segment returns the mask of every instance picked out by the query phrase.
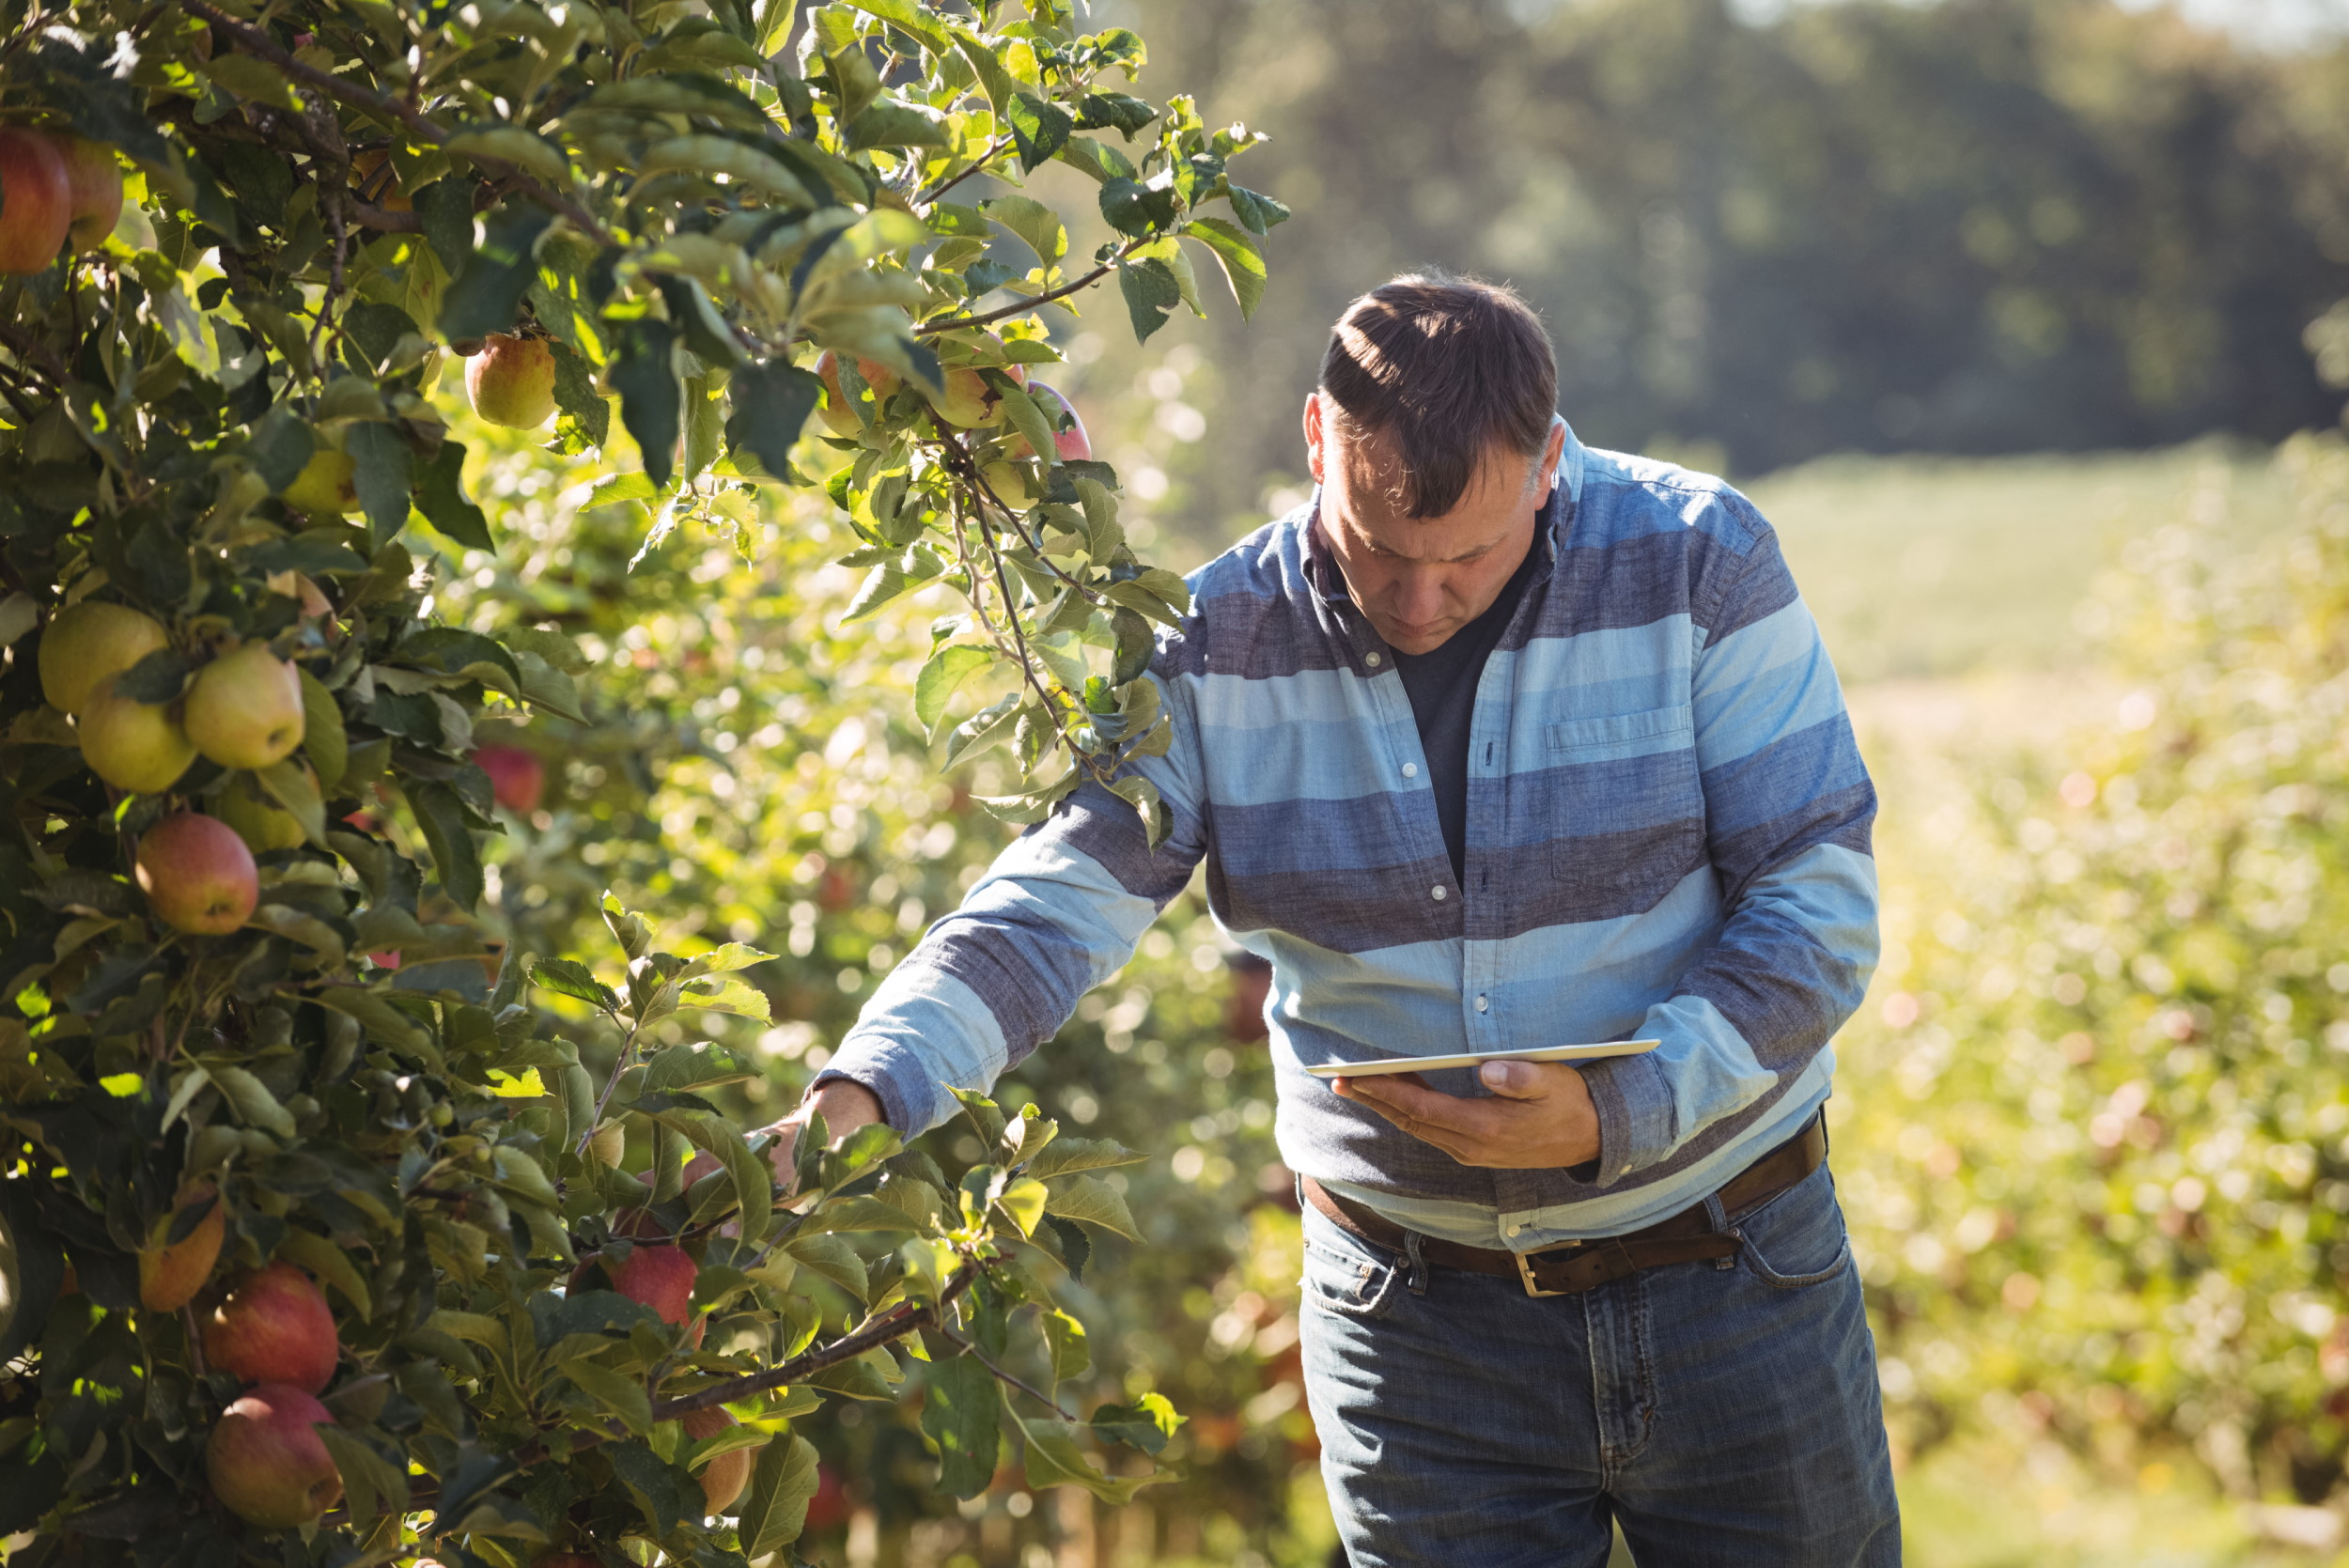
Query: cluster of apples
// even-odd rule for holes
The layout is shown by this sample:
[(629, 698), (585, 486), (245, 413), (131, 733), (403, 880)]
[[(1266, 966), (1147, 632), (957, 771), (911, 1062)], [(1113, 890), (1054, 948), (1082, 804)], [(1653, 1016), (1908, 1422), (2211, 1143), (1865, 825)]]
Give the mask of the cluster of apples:
[[(341, 1498), (341, 1478), (315, 1427), (334, 1421), (317, 1396), (333, 1377), (341, 1354), (336, 1326), (324, 1296), (307, 1275), (290, 1263), (273, 1262), (243, 1275), (200, 1316), (200, 1343), (208, 1370), (231, 1374), (247, 1387), (226, 1408), (207, 1440), (207, 1468), (211, 1486), (224, 1504), (253, 1525), (289, 1529), (313, 1523)], [(155, 1312), (177, 1312), (197, 1300), (218, 1262), (226, 1235), (225, 1208), (216, 1186), (202, 1181), (184, 1192), (174, 1213), (157, 1221), (138, 1257), (141, 1306)]]
[[(86, 599), (56, 613), (41, 639), (38, 668), (49, 705), (74, 718), (76, 737), (86, 761), (109, 784), (125, 792), (156, 794), (176, 784), (199, 754), (228, 769), (248, 770), (272, 767), (298, 749), (307, 730), (302, 688), (296, 668), (263, 643), (244, 643), (205, 664), (180, 700), (152, 705), (116, 689), (119, 677), (148, 656), (170, 645), (163, 625), (130, 606)], [(239, 928), (253, 912), (259, 889), (254, 851), (289, 847), (303, 838), (299, 822), (240, 777), (219, 797), (220, 815), (183, 812), (163, 818), (142, 834), (134, 871), (157, 916), (182, 932), (218, 935)]]
[[(1003, 392), (974, 367), (954, 367), (943, 370), (941, 394), (922, 393), (941, 420), (947, 425), (974, 431), (999, 429), (1006, 421)], [(1022, 511), (1041, 499), (1024, 464), (1037, 455), (1029, 440), (1015, 430), (1003, 434), (982, 457), (981, 475), (998, 498)], [(1002, 368), (1010, 380), (1034, 394), (1044, 394), (1056, 408), (1051, 417), (1058, 462), (1088, 460), (1093, 454), (1089, 437), (1073, 406), (1064, 395), (1045, 382), (1029, 380), (1024, 365), (1011, 364)], [(816, 371), (825, 389), (818, 415), (834, 435), (854, 436), (863, 428), (858, 407), (842, 386), (840, 356), (829, 349), (819, 356)], [(888, 401), (903, 384), (903, 378), (884, 365), (860, 357), (855, 364), (877, 406)]]
[(53, 264), (70, 237), (76, 251), (100, 249), (116, 225), (123, 205), (123, 178), (112, 148), (68, 134), (29, 128), (0, 126), (0, 274), (39, 273)]

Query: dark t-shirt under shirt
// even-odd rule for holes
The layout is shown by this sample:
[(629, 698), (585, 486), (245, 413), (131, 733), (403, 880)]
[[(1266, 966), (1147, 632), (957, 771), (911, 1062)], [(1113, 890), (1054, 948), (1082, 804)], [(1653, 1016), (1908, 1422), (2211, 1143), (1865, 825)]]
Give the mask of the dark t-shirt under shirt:
[(1410, 700), (1425, 759), (1442, 836), (1457, 880), (1464, 880), (1468, 763), (1473, 708), (1478, 686), (1488, 658), (1511, 620), (1531, 575), (1539, 546), (1538, 537), (1491, 606), (1436, 648), (1421, 655), (1394, 652), (1395, 664)]

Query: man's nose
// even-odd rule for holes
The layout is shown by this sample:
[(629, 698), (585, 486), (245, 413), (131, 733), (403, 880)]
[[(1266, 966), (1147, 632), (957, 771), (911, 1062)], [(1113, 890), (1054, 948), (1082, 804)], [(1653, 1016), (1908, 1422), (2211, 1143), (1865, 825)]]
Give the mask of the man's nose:
[(1420, 567), (1404, 567), (1397, 574), (1394, 612), (1400, 620), (1412, 625), (1424, 625), (1440, 617), (1444, 599), (1442, 574), (1438, 570)]

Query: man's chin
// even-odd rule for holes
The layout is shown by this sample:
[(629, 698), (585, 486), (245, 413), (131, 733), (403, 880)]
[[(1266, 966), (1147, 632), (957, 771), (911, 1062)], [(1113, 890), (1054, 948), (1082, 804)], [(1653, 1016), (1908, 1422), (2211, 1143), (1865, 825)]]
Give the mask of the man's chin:
[(1447, 642), (1459, 629), (1456, 623), (1446, 622), (1430, 629), (1412, 629), (1391, 625), (1379, 629), (1383, 637), (1397, 652), (1408, 655), (1419, 655), (1434, 651)]

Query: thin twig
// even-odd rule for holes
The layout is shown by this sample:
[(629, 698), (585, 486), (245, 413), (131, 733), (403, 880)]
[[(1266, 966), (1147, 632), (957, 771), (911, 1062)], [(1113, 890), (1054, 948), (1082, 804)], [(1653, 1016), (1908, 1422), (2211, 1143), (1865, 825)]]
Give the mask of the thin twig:
[(973, 1343), (941, 1327), (936, 1331), (943, 1338), (958, 1345), (1000, 1381), (1027, 1394), (1045, 1405), (1065, 1421), (1075, 1423), (1079, 1418), (1058, 1405), (1056, 1399), (1041, 1391), (990, 1359)]
[[(288, 76), (314, 89), (382, 116), (395, 117), (424, 140), (440, 147), (453, 134), (412, 103), (369, 91), (302, 62), (261, 31), (240, 21), (203, 0), (178, 0), (184, 9), (231, 37), (247, 51), (271, 62)], [(580, 203), (518, 172), (507, 161), (469, 153), (465, 156), (507, 174), (514, 189), (557, 213), (583, 234), (604, 245), (617, 244), (615, 238)]]
[(983, 171), (1010, 145), (1007, 137), (998, 136), (991, 142), (975, 162), (930, 189), (915, 195), (913, 205), (926, 206), (942, 197), (945, 193), (971, 177)]
[(1102, 263), (1076, 280), (1038, 295), (1024, 297), (1013, 304), (980, 314), (921, 324), (914, 329), (916, 336), (926, 336), (967, 327), (985, 324), (1027, 313), (1037, 306), (1059, 300), (1087, 288), (1115, 270), (1117, 264), (1146, 241), (1138, 238), (1128, 241), (1111, 261)]

